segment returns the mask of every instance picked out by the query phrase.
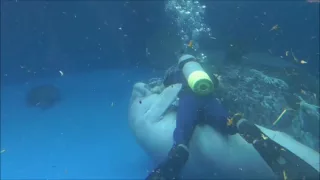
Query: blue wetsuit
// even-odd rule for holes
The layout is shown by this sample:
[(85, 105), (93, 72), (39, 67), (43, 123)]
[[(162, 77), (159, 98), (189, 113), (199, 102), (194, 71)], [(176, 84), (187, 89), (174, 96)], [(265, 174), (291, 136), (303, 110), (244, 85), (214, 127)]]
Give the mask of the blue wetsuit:
[(165, 78), (164, 83), (166, 87), (180, 82), (183, 86), (178, 96), (179, 98), (179, 105), (177, 110), (176, 127), (174, 134), (174, 139), (175, 145), (183, 144), (188, 146), (190, 140), (192, 136), (195, 126), (200, 123), (204, 123), (210, 125), (216, 129), (223, 133), (230, 134), (235, 134), (237, 131), (234, 126), (227, 126), (228, 118), (228, 113), (226, 109), (220, 104), (213, 94), (203, 96), (195, 94), (190, 88), (181, 70), (176, 70), (171, 73)]

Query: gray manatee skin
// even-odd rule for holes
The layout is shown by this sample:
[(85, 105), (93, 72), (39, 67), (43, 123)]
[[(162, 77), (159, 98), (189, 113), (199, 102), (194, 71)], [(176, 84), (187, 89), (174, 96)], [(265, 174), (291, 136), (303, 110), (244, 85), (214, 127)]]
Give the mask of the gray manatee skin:
[[(274, 174), (255, 149), (243, 139), (240, 135), (226, 136), (221, 134), (210, 126), (204, 125), (196, 127), (192, 138), (190, 142), (190, 156), (183, 173), (183, 178), (196, 178), (200, 179), (207, 178), (211, 179), (214, 178), (233, 178), (238, 179), (242, 178), (259, 179), (275, 179)], [(129, 106), (129, 125), (138, 143), (155, 162), (157, 164), (165, 159), (173, 143), (173, 132), (175, 128), (176, 112), (170, 108), (171, 104), (176, 100), (178, 92), (181, 90), (181, 84), (176, 84), (165, 89), (159, 94), (155, 94), (150, 91), (144, 83), (136, 83), (133, 88), (131, 99)], [(313, 152), (313, 150), (299, 143), (288, 136), (284, 136), (279, 132), (273, 131), (262, 127), (258, 127), (271, 138), (276, 138), (277, 142), (281, 144), (286, 144), (290, 148), (299, 149), (300, 151), (294, 151), (297, 155), (301, 152), (300, 157), (302, 156), (308, 160), (319, 170), (319, 154)]]
[(59, 89), (53, 85), (43, 85), (32, 88), (28, 91), (26, 95), (26, 103), (28, 107), (37, 107), (43, 110), (45, 110), (51, 108), (58, 102), (61, 100), (61, 94)]

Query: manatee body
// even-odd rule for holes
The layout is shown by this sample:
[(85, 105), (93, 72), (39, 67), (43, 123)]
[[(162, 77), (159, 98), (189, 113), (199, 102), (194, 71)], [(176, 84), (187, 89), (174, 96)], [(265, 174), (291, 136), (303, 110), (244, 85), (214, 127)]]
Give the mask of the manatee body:
[(30, 107), (37, 107), (43, 109), (47, 109), (53, 107), (55, 104), (61, 100), (61, 96), (60, 91), (58, 88), (53, 85), (40, 85), (42, 86), (33, 87), (35, 88), (30, 89), (26, 95), (26, 104)]
[[(216, 178), (227, 178), (274, 179), (274, 174), (252, 145), (247, 143), (240, 135), (227, 136), (223, 135), (211, 127), (206, 125), (198, 125), (195, 129), (193, 136), (190, 142), (190, 154), (189, 159), (184, 169), (183, 176), (186, 178), (207, 178), (211, 179)], [(145, 150), (156, 163), (158, 163), (165, 159), (173, 143), (173, 132), (175, 128), (176, 113), (174, 109), (170, 108), (177, 97), (182, 85), (177, 84), (166, 88), (160, 94), (152, 93), (144, 83), (136, 83), (133, 88), (131, 99), (129, 106), (129, 124), (139, 145)], [(312, 161), (316, 158), (316, 162), (311, 162), (315, 167), (319, 169), (319, 154), (314, 152), (310, 149), (298, 143), (290, 137), (281, 135), (277, 132), (260, 127), (269, 137), (278, 138), (282, 138), (279, 143), (287, 142), (290, 143), (290, 148), (299, 149), (297, 153), (302, 152), (305, 157)]]
[[(251, 145), (247, 143), (238, 135), (228, 136), (224, 136), (217, 131), (206, 125), (195, 127), (194, 134), (190, 142), (190, 156), (184, 170), (187, 177), (194, 178), (216, 178), (220, 177), (227, 178), (237, 178), (242, 177), (251, 178), (268, 177), (272, 179), (273, 175), (270, 169)], [(132, 94), (131, 103), (129, 107), (129, 122), (130, 126), (133, 131), (137, 141), (150, 156), (158, 163), (162, 161), (167, 155), (173, 143), (173, 133), (175, 126), (176, 112), (167, 110), (180, 90), (181, 86), (177, 85), (171, 86), (167, 88), (160, 94), (153, 94), (146, 89), (144, 83), (137, 83), (134, 87)]]

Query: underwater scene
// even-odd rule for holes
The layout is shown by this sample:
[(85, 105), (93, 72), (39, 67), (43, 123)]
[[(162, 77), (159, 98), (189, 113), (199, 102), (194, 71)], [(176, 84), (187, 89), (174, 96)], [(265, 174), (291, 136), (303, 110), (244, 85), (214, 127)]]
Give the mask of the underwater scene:
[(44, 1), (2, 0), (1, 5), (1, 135), (0, 157), (1, 163), (0, 179), (132, 179), (163, 180), (186, 179), (318, 179), (320, 170), (319, 99), (319, 0), (283, 1), (236, 1), (180, 0), (119, 1)]

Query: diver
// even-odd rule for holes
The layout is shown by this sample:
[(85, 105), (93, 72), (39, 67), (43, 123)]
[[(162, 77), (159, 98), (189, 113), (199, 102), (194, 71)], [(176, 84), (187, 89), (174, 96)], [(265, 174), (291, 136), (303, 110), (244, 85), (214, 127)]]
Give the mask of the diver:
[(204, 123), (214, 127), (223, 133), (232, 135), (237, 133), (237, 130), (235, 126), (228, 126), (228, 112), (220, 103), (213, 94), (213, 90), (218, 86), (218, 79), (215, 77), (210, 77), (203, 69), (199, 61), (194, 56), (187, 54), (183, 54), (179, 59), (178, 64), (170, 68), (166, 73), (163, 83), (165, 87), (178, 83), (182, 83), (182, 90), (178, 93), (179, 103), (177, 108), (176, 127), (173, 135), (174, 143), (170, 151), (169, 151), (167, 159), (158, 166), (146, 179), (177, 179), (189, 156), (189, 142), (193, 134), (194, 128), (200, 123)]

